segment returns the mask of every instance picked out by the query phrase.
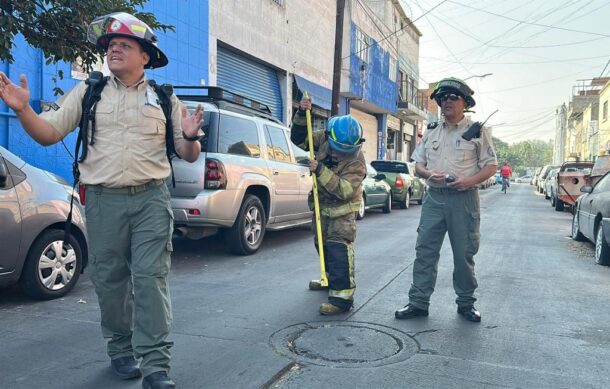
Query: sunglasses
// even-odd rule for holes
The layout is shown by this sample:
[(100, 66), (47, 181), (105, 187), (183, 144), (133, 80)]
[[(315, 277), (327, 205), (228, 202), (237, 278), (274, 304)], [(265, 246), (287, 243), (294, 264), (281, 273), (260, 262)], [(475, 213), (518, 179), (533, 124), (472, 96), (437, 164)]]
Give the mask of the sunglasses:
[(458, 95), (451, 93), (447, 93), (440, 96), (440, 101), (443, 102), (448, 101), (446, 100), (456, 101), (460, 99), (462, 97)]

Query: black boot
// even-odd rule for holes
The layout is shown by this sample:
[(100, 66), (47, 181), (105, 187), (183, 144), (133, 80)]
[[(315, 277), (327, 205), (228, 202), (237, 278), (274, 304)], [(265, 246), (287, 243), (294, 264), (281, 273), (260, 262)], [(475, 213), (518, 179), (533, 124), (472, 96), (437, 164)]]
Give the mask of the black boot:
[(140, 377), (141, 373), (137, 362), (133, 356), (126, 356), (111, 360), (111, 369), (116, 375), (122, 379), (126, 380)]
[(143, 380), (142, 385), (143, 389), (175, 389), (175, 383), (170, 379), (165, 371), (158, 371), (146, 376)]
[(409, 304), (404, 307), (396, 311), (395, 312), (395, 319), (411, 319), (417, 317), (425, 317), (429, 315), (428, 310), (418, 308), (410, 304)]

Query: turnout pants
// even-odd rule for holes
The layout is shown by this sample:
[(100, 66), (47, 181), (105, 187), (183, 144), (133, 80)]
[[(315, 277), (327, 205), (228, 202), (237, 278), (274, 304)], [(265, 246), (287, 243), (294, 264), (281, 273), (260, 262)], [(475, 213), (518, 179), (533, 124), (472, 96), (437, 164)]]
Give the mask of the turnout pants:
[(144, 376), (157, 371), (169, 372), (170, 348), (174, 343), (166, 341), (172, 319), (168, 280), (172, 250), (173, 214), (171, 209), (169, 192), (163, 181), (153, 181), (142, 186), (125, 188), (106, 188), (98, 185), (86, 186), (86, 212), (90, 254), (91, 278), (94, 284), (100, 307), (102, 335), (108, 339), (107, 352), (111, 359), (132, 355), (142, 358), (140, 368)]
[(428, 310), (430, 298), (434, 290), (437, 277), (440, 250), (447, 231), (453, 252), (454, 269), (453, 274), (453, 286), (457, 296), (456, 302), (459, 307), (472, 306), (476, 300), (474, 292), (478, 285), (475, 277), (474, 266), (474, 256), (478, 251), (480, 239), (480, 211), (478, 190), (458, 191), (446, 188), (435, 188), (431, 187), (426, 194), (423, 202), (416, 246), (416, 256), (413, 269), (413, 280), (409, 293), (409, 301), (414, 307)]
[[(352, 211), (349, 214), (334, 218), (321, 215), (321, 225), (323, 240), (325, 263), (325, 268), (329, 284), (329, 295), (328, 299), (329, 303), (342, 308), (350, 308), (353, 304), (353, 297), (355, 292), (354, 255), (353, 243), (356, 235), (355, 215)], [(316, 246), (316, 250), (319, 250), (317, 239), (315, 235), (315, 217), (313, 226), (314, 230), (314, 241)]]

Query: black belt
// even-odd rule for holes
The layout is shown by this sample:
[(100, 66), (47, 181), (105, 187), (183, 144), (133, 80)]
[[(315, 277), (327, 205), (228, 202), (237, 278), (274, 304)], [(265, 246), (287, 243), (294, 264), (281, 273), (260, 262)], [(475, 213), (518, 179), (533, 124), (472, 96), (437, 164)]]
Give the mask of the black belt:
[(455, 194), (464, 193), (466, 192), (478, 190), (476, 187), (461, 191), (454, 188), (444, 187), (437, 187), (429, 186), (428, 189), (430, 191), (443, 194)]
[(91, 188), (97, 192), (100, 193), (129, 194), (134, 194), (146, 191), (158, 186), (165, 184), (165, 180), (161, 179), (155, 179), (140, 185), (135, 186), (131, 186), (116, 188), (112, 188), (106, 187), (102, 185), (87, 185), (87, 187)]

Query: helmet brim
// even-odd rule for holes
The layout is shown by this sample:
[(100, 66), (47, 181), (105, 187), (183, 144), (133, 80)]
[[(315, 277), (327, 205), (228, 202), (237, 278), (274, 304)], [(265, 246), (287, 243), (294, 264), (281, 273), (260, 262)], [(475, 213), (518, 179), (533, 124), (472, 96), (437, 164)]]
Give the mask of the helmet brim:
[(98, 38), (96, 45), (103, 50), (107, 51), (110, 40), (115, 37), (123, 37), (132, 39), (137, 41), (141, 46), (144, 51), (149, 55), (150, 59), (148, 63), (145, 66), (146, 69), (151, 69), (163, 67), (168, 64), (168, 59), (166, 55), (157, 47), (144, 40), (127, 34), (115, 33), (109, 33), (111, 34), (106, 34)]
[(465, 96), (461, 90), (448, 86), (450, 87), (442, 87), (435, 91), (431, 94), (430, 98), (435, 100), (435, 101), (440, 108), (441, 104), (440, 98), (443, 94), (448, 93), (453, 93), (463, 98), (467, 104), (467, 108), (473, 108), (476, 104), (475, 100), (470, 96)]

